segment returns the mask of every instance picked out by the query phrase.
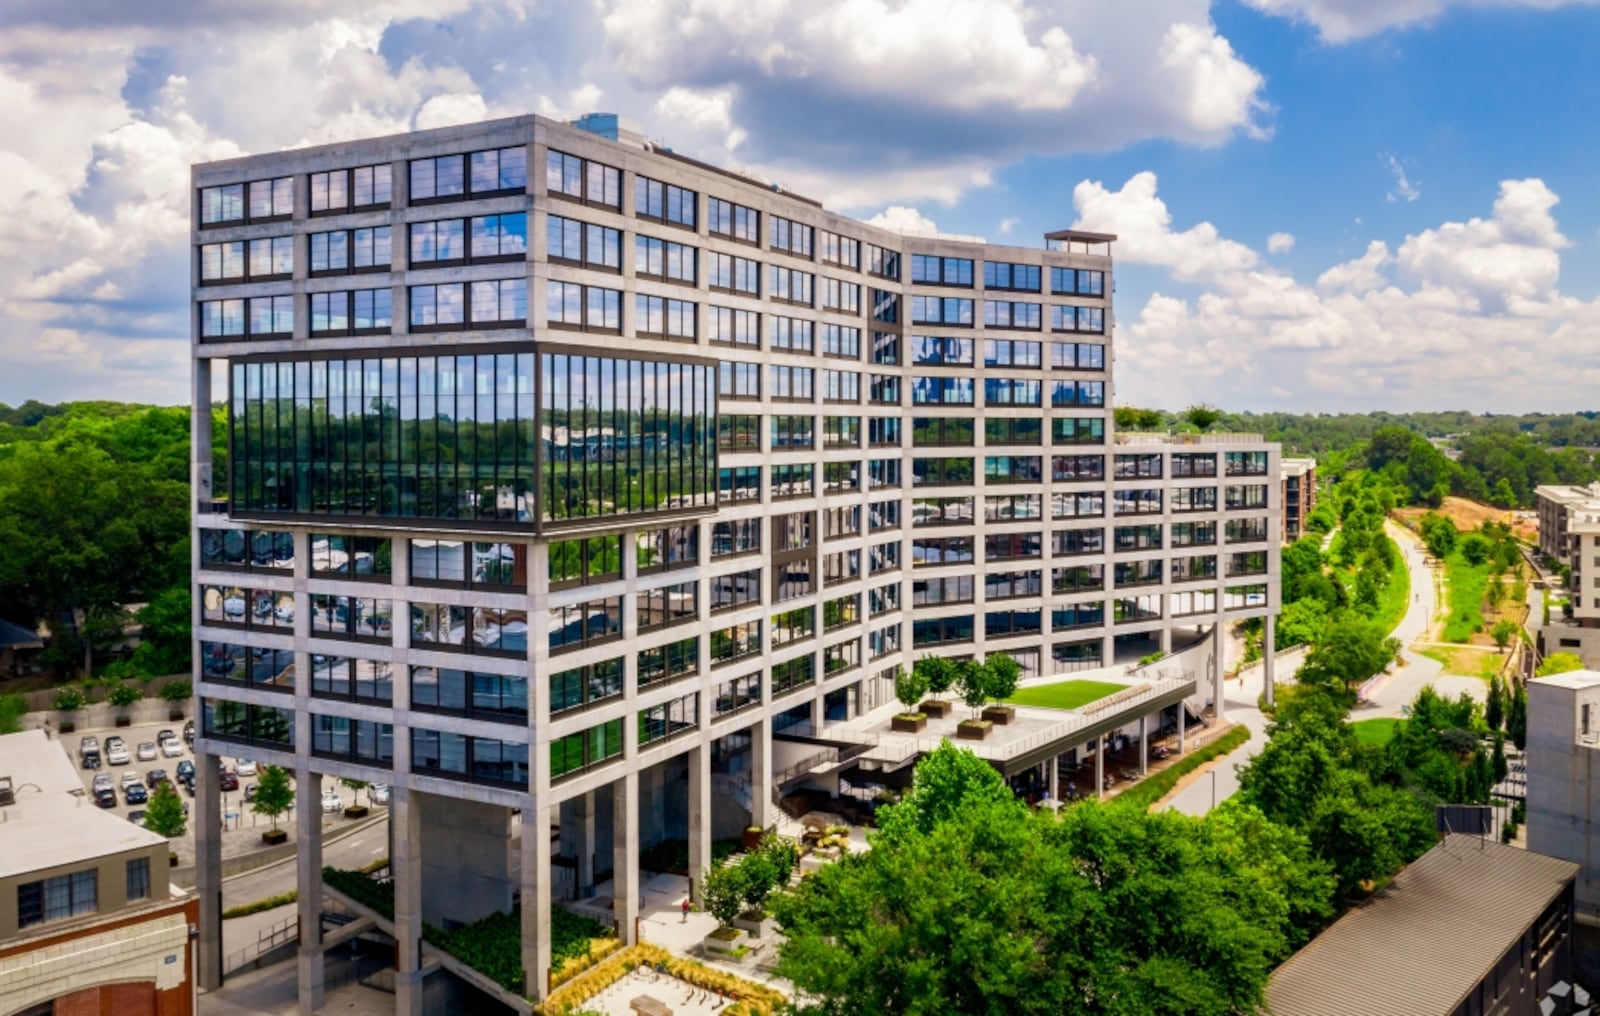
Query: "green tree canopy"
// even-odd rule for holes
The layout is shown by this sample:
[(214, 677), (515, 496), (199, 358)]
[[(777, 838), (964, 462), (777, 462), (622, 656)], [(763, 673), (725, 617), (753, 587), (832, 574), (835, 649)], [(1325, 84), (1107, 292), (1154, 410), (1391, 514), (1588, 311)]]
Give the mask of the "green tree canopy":
[(1350, 693), (1358, 686), (1387, 668), (1400, 648), (1398, 640), (1386, 635), (1378, 625), (1350, 612), (1335, 617), (1326, 627), (1322, 635), (1309, 652), (1298, 676), (1301, 683), (1335, 688)]
[(278, 818), (289, 810), (295, 800), (295, 793), (286, 770), (273, 764), (261, 768), (255, 793), (250, 805), (253, 812), (270, 818), (276, 832)]
[(159, 784), (148, 802), (146, 814), (146, 826), (152, 831), (169, 839), (184, 835), (186, 820), (182, 803), (171, 783), (165, 781)]

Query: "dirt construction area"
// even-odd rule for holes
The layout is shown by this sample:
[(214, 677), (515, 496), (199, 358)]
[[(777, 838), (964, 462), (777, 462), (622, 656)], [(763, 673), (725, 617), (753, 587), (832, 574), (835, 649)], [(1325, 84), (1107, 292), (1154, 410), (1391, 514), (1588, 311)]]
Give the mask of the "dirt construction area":
[(1435, 511), (1451, 519), (1461, 532), (1476, 531), (1486, 520), (1510, 524), (1516, 536), (1529, 542), (1537, 542), (1537, 523), (1523, 513), (1498, 508), (1455, 496), (1447, 496), (1439, 509), (1413, 508), (1399, 508), (1393, 513), (1403, 519), (1414, 528), (1420, 518), (1429, 511)]

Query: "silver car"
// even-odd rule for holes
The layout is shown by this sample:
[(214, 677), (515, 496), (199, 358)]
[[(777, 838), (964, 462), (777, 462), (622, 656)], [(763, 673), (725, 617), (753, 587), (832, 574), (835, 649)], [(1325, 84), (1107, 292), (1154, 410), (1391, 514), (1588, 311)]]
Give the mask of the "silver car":
[(158, 750), (155, 742), (142, 742), (137, 746), (136, 757), (140, 762), (155, 761), (158, 757)]

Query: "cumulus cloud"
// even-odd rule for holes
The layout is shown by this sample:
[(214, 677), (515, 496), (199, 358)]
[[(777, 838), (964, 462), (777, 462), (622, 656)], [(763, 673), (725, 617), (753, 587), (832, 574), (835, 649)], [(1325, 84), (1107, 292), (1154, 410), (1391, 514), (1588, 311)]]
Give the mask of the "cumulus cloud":
[(1343, 43), (1373, 35), (1389, 29), (1428, 23), (1450, 10), (1471, 7), (1527, 8), (1548, 10), (1566, 6), (1591, 6), (1596, 0), (1244, 0), (1248, 5), (1264, 13), (1306, 23), (1314, 27), (1323, 41), (1333, 44)]
[[(1250, 250), (1206, 227), (1176, 231), (1151, 174), (1139, 174), (1115, 193), (1087, 180), (1077, 188), (1087, 227), (1119, 232), (1118, 261), (1157, 266), (1179, 281), (1199, 284), (1194, 293), (1156, 291), (1137, 311), (1124, 308), (1117, 333), (1123, 388), (1132, 401), (1181, 406), (1198, 399), (1243, 408), (1460, 408), (1578, 408), (1600, 376), (1600, 302), (1575, 299), (1557, 290), (1561, 249), (1568, 245), (1552, 213), (1560, 198), (1540, 179), (1504, 180), (1488, 216), (1444, 223), (1408, 236), (1394, 249), (1384, 240), (1372, 240), (1361, 255), (1328, 267), (1310, 287), (1284, 272), (1261, 266)], [(1563, 386), (1552, 388), (1550, 351), (1560, 350)]]
[(1269, 253), (1287, 253), (1293, 249), (1296, 239), (1292, 234), (1285, 232), (1274, 232), (1268, 237), (1267, 248)]
[(903, 206), (891, 206), (867, 220), (867, 224), (906, 234), (934, 234), (938, 232), (936, 223), (914, 208)]

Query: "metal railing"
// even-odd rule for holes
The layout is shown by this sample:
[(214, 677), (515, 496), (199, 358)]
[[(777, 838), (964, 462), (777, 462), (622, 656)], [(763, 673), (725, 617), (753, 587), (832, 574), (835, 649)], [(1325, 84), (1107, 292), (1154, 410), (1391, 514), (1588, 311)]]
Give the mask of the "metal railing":
[(1264, 441), (1262, 434), (1240, 432), (1188, 433), (1141, 432), (1120, 432), (1115, 435), (1115, 445), (1203, 445), (1258, 444)]
[(224, 962), (224, 970), (225, 976), (253, 963), (261, 956), (283, 945), (293, 942), (297, 943), (299, 939), (298, 915), (292, 915), (259, 932), (257, 942), (253, 945), (247, 946), (230, 954)]

